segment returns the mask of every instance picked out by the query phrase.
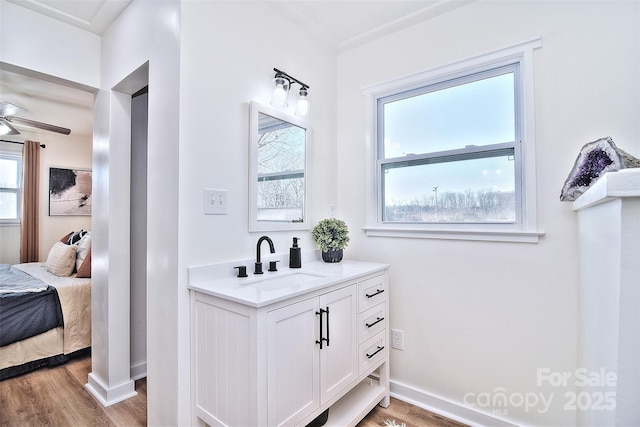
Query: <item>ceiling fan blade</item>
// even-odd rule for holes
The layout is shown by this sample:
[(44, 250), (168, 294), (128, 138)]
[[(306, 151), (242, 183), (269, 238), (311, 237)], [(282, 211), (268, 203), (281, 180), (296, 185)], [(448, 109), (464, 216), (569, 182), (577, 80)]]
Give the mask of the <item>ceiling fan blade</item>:
[(26, 112), (27, 110), (14, 104), (4, 101), (0, 103), (0, 117), (2, 117), (16, 114)]
[(3, 118), (0, 118), (0, 135), (17, 135), (21, 133), (18, 131), (12, 126)]
[(17, 123), (41, 129), (62, 134), (69, 135), (71, 131), (70, 129), (53, 125), (32, 120), (11, 116), (5, 116), (4, 119), (13, 123)]

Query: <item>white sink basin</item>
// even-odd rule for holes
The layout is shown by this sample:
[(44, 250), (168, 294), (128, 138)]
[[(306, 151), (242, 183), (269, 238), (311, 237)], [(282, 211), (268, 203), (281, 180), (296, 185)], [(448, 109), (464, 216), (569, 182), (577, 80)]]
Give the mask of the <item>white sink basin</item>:
[(245, 282), (242, 280), (241, 284), (263, 285), (271, 287), (292, 286), (299, 285), (325, 277), (326, 275), (310, 272), (286, 272), (282, 273), (275, 273), (273, 276), (266, 272), (263, 277), (250, 279)]

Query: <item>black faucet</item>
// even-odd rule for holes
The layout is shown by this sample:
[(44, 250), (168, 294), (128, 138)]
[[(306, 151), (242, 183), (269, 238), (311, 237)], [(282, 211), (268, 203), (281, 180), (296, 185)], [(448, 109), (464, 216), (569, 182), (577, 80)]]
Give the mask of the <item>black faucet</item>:
[(261, 246), (262, 242), (266, 240), (269, 243), (270, 253), (275, 253), (275, 248), (272, 240), (267, 236), (263, 236), (258, 239), (256, 251), (256, 258), (255, 269), (254, 274), (263, 274), (262, 268), (261, 255)]

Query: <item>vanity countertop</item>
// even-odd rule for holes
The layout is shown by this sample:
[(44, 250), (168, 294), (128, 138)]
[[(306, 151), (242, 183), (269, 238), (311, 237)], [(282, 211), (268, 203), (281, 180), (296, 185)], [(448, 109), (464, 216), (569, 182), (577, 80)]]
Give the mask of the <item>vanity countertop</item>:
[(244, 278), (232, 277), (214, 278), (193, 283), (189, 283), (188, 288), (192, 290), (249, 306), (259, 308), (293, 297), (315, 291), (345, 281), (380, 272), (388, 268), (386, 264), (344, 260), (338, 263), (328, 263), (320, 261), (315, 261), (304, 263), (302, 268), (296, 269), (283, 268), (276, 272), (266, 272), (260, 276), (249, 273), (249, 277)]

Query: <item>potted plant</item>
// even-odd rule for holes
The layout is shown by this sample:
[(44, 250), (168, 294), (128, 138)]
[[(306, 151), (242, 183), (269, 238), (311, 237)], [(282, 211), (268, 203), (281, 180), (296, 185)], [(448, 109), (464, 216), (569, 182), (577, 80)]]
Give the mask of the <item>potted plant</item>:
[(347, 247), (349, 240), (347, 224), (342, 220), (334, 218), (327, 218), (321, 220), (312, 230), (312, 238), (315, 244), (322, 252), (322, 257), (325, 262), (341, 262), (343, 255), (343, 249)]

